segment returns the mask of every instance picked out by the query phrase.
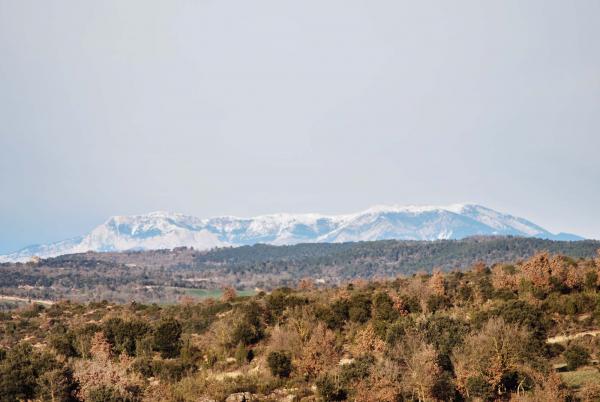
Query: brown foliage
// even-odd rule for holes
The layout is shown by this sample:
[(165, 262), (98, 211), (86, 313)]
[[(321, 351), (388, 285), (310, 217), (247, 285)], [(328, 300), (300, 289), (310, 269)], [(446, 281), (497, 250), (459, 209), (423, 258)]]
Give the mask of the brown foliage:
[(304, 278), (300, 280), (298, 284), (298, 289), (301, 290), (313, 290), (315, 287), (315, 283), (313, 279), (311, 278)]
[(229, 286), (222, 289), (222, 300), (226, 302), (229, 302), (233, 300), (237, 297), (237, 293), (235, 289), (233, 287)]
[[(521, 392), (511, 395), (511, 401), (518, 402), (535, 402), (558, 401), (566, 401), (568, 394), (565, 386), (556, 372), (548, 375), (537, 375), (537, 380), (534, 389), (530, 393)], [(583, 401), (594, 400), (592, 399), (586, 399), (584, 396)]]
[(371, 323), (369, 323), (361, 330), (357, 334), (353, 344), (350, 349), (354, 355), (358, 356), (371, 353), (382, 353), (385, 349), (385, 342), (379, 338), (376, 334), (374, 329)]
[(508, 289), (513, 291), (517, 291), (519, 287), (520, 277), (516, 271), (515, 273), (509, 272), (505, 266), (499, 264), (492, 267), (492, 284), (495, 289)]
[(112, 357), (112, 353), (111, 346), (105, 336), (103, 332), (98, 332), (92, 337), (90, 351), (92, 358), (98, 361), (109, 361)]
[(403, 364), (402, 385), (405, 391), (411, 394), (419, 401), (425, 401), (433, 399), (433, 388), (442, 370), (438, 363), (438, 355), (436, 350), (433, 345), (427, 344), (417, 332), (408, 332), (402, 343), (396, 346), (392, 352)]
[(360, 402), (394, 402), (398, 400), (398, 395), (402, 392), (401, 383), (401, 370), (397, 363), (387, 358), (380, 362), (372, 369), (371, 374), (368, 378), (356, 384), (355, 389), (355, 401)]
[(431, 290), (434, 295), (440, 296), (444, 296), (446, 287), (445, 283), (445, 279), (443, 273), (438, 270), (436, 270), (432, 275), (428, 283)]
[(314, 329), (308, 341), (304, 346), (300, 360), (295, 363), (299, 372), (309, 378), (314, 378), (328, 369), (338, 364), (340, 357), (340, 352), (336, 342), (335, 334), (320, 322)]
[(466, 337), (463, 345), (453, 352), (452, 359), (455, 367), (457, 387), (462, 394), (468, 398), (467, 382), (470, 377), (482, 376), (490, 386), (500, 392), (498, 388), (503, 375), (509, 371), (521, 369), (526, 366), (525, 357), (525, 348), (530, 337), (528, 331), (521, 327), (505, 323), (502, 318), (489, 320), (480, 331)]
[(139, 374), (130, 371), (133, 359), (124, 354), (120, 356), (119, 361), (114, 361), (111, 357), (110, 346), (103, 334), (100, 332), (94, 335), (91, 348), (92, 360), (79, 360), (74, 363), (74, 377), (80, 385), (78, 393), (80, 398), (84, 400), (89, 399), (90, 395), (98, 388), (106, 387), (115, 390), (122, 397), (126, 399), (136, 400), (140, 395), (143, 389), (143, 381)]
[(404, 316), (409, 314), (408, 307), (406, 303), (397, 293), (391, 291), (387, 293), (393, 302), (393, 307), (400, 315)]

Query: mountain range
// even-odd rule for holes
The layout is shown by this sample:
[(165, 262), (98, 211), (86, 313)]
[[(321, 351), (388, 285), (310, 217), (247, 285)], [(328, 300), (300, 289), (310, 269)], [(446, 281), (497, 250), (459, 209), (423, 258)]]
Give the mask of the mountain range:
[(85, 235), (49, 244), (30, 246), (15, 252), (0, 256), (0, 262), (26, 261), (35, 256), (45, 258), (89, 251), (105, 252), (112, 251), (167, 249), (184, 246), (203, 250), (219, 247), (241, 246), (262, 243), (277, 245), (322, 242), (334, 243), (391, 239), (414, 240), (460, 239), (472, 236), (510, 236), (533, 237), (554, 240), (583, 240), (581, 236), (565, 233), (554, 234), (527, 220), (474, 204), (454, 204), (447, 206), (377, 206), (358, 213), (337, 215), (309, 214), (289, 214), (283, 213), (244, 218), (225, 216), (203, 219), (183, 214), (164, 212), (155, 212), (143, 215), (114, 216)]

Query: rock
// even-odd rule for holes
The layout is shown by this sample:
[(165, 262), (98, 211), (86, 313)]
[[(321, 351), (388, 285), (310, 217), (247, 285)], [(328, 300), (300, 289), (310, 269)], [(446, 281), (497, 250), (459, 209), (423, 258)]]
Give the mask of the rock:
[(251, 402), (258, 401), (258, 400), (255, 396), (248, 392), (241, 392), (239, 393), (231, 394), (226, 398), (225, 402)]

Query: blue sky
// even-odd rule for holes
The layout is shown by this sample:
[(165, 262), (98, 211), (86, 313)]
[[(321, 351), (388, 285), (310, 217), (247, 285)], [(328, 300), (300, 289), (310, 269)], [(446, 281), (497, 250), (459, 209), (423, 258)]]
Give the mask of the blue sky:
[(224, 214), (250, 215), (280, 211), (338, 213), (356, 211), (374, 204), (439, 204), (470, 201), (522, 216), (552, 231), (566, 231), (600, 239), (600, 3), (596, 1), (360, 1), (117, 1), (0, 1), (0, 252), (12, 251), (29, 244), (58, 240), (84, 233), (112, 215), (168, 210), (205, 217)]

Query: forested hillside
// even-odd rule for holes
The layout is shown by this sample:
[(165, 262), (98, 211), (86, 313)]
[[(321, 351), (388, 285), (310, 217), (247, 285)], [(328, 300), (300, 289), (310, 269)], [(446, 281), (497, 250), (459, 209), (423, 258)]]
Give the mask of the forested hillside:
[(600, 257), (580, 259), (542, 253), (518, 263), (489, 265), (478, 263), (464, 271), (424, 273), (376, 281), (354, 280), (339, 286), (318, 288), (313, 280), (304, 279), (294, 288), (281, 288), (248, 297), (239, 297), (234, 289), (228, 287), (220, 299), (195, 300), (188, 297), (174, 305), (96, 302), (82, 304), (66, 301), (47, 306), (34, 304), (0, 314), (0, 401), (126, 402), (353, 401), (364, 402), (429, 401), (594, 401), (600, 399), (600, 337)]
[(222, 248), (204, 252), (188, 248), (169, 250), (124, 252), (118, 253), (88, 253), (68, 255), (24, 264), (0, 264), (0, 295), (10, 295), (40, 299), (58, 300), (65, 297), (82, 301), (97, 300), (159, 302), (172, 302), (189, 293), (191, 289), (219, 289), (226, 286), (232, 286), (238, 289), (270, 289), (280, 286), (294, 286), (303, 278), (311, 278), (324, 285), (337, 285), (354, 279), (389, 278), (437, 269), (446, 271), (466, 269), (478, 261), (488, 265), (527, 258), (541, 251), (564, 254), (572, 258), (591, 258), (600, 247), (599, 241), (582, 241), (570, 242), (511, 237), (481, 237), (461, 240), (419, 241), (384, 241), (329, 244), (302, 244), (290, 246), (255, 245), (236, 248)]

